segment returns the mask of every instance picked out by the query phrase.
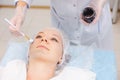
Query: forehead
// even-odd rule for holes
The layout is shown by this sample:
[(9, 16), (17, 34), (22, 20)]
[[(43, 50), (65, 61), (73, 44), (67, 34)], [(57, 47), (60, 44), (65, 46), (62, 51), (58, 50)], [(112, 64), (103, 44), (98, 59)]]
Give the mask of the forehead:
[(39, 33), (43, 32), (44, 33), (56, 34), (60, 35), (60, 32), (56, 29), (45, 29), (39, 32)]
[(41, 34), (49, 36), (50, 35), (52, 35), (60, 38), (61, 40), (62, 38), (62, 36), (59, 30), (55, 29), (45, 29), (41, 31), (37, 34), (40, 35)]

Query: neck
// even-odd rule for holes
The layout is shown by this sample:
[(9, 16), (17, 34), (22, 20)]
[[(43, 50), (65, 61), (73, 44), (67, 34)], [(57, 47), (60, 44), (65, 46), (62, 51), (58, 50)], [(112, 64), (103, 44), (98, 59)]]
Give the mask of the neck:
[(40, 61), (33, 60), (29, 60), (28, 69), (27, 76), (27, 80), (48, 80), (54, 76), (56, 68), (56, 65), (51, 63), (48, 63)]

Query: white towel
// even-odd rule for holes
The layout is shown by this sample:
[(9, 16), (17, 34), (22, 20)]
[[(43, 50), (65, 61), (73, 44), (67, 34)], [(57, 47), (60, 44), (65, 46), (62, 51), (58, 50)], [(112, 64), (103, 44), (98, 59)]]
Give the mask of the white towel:
[[(2, 68), (1, 66), (0, 70), (0, 80), (26, 80), (26, 65), (24, 61), (20, 60), (14, 60), (10, 62), (5, 66), (7, 67)], [(95, 80), (96, 75), (95, 74), (94, 72), (84, 69), (82, 69), (75, 67), (69, 67), (71, 66), (67, 67), (69, 66), (66, 67), (56, 76), (49, 80)]]

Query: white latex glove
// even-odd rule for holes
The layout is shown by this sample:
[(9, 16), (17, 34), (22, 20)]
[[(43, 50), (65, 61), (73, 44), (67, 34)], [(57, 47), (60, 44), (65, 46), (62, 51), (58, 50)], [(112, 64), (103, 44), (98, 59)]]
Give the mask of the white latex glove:
[(15, 35), (16, 36), (20, 36), (20, 33), (17, 31), (19, 31), (21, 26), (22, 26), (25, 16), (26, 10), (27, 10), (27, 6), (17, 6), (15, 12), (15, 14), (11, 20), (10, 20), (12, 24), (14, 24), (16, 27), (16, 29), (15, 29), (10, 26), (9, 26), (11, 33)]
[[(108, 1), (106, 0), (90, 0), (92, 1), (88, 4), (89, 5), (84, 8), (89, 7), (90, 7), (94, 10), (96, 15), (94, 20), (90, 23), (88, 23), (81, 19), (84, 24), (86, 25), (93, 24), (97, 23), (101, 15), (103, 7), (104, 7), (104, 4)], [(82, 15), (81, 13), (81, 17), (82, 19)]]

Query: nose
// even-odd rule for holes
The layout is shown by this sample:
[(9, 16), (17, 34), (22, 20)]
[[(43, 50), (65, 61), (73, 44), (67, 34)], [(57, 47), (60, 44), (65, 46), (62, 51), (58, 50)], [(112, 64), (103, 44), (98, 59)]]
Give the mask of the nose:
[(43, 38), (42, 37), (41, 42), (46, 41), (44, 42), (48, 42), (47, 39)]

